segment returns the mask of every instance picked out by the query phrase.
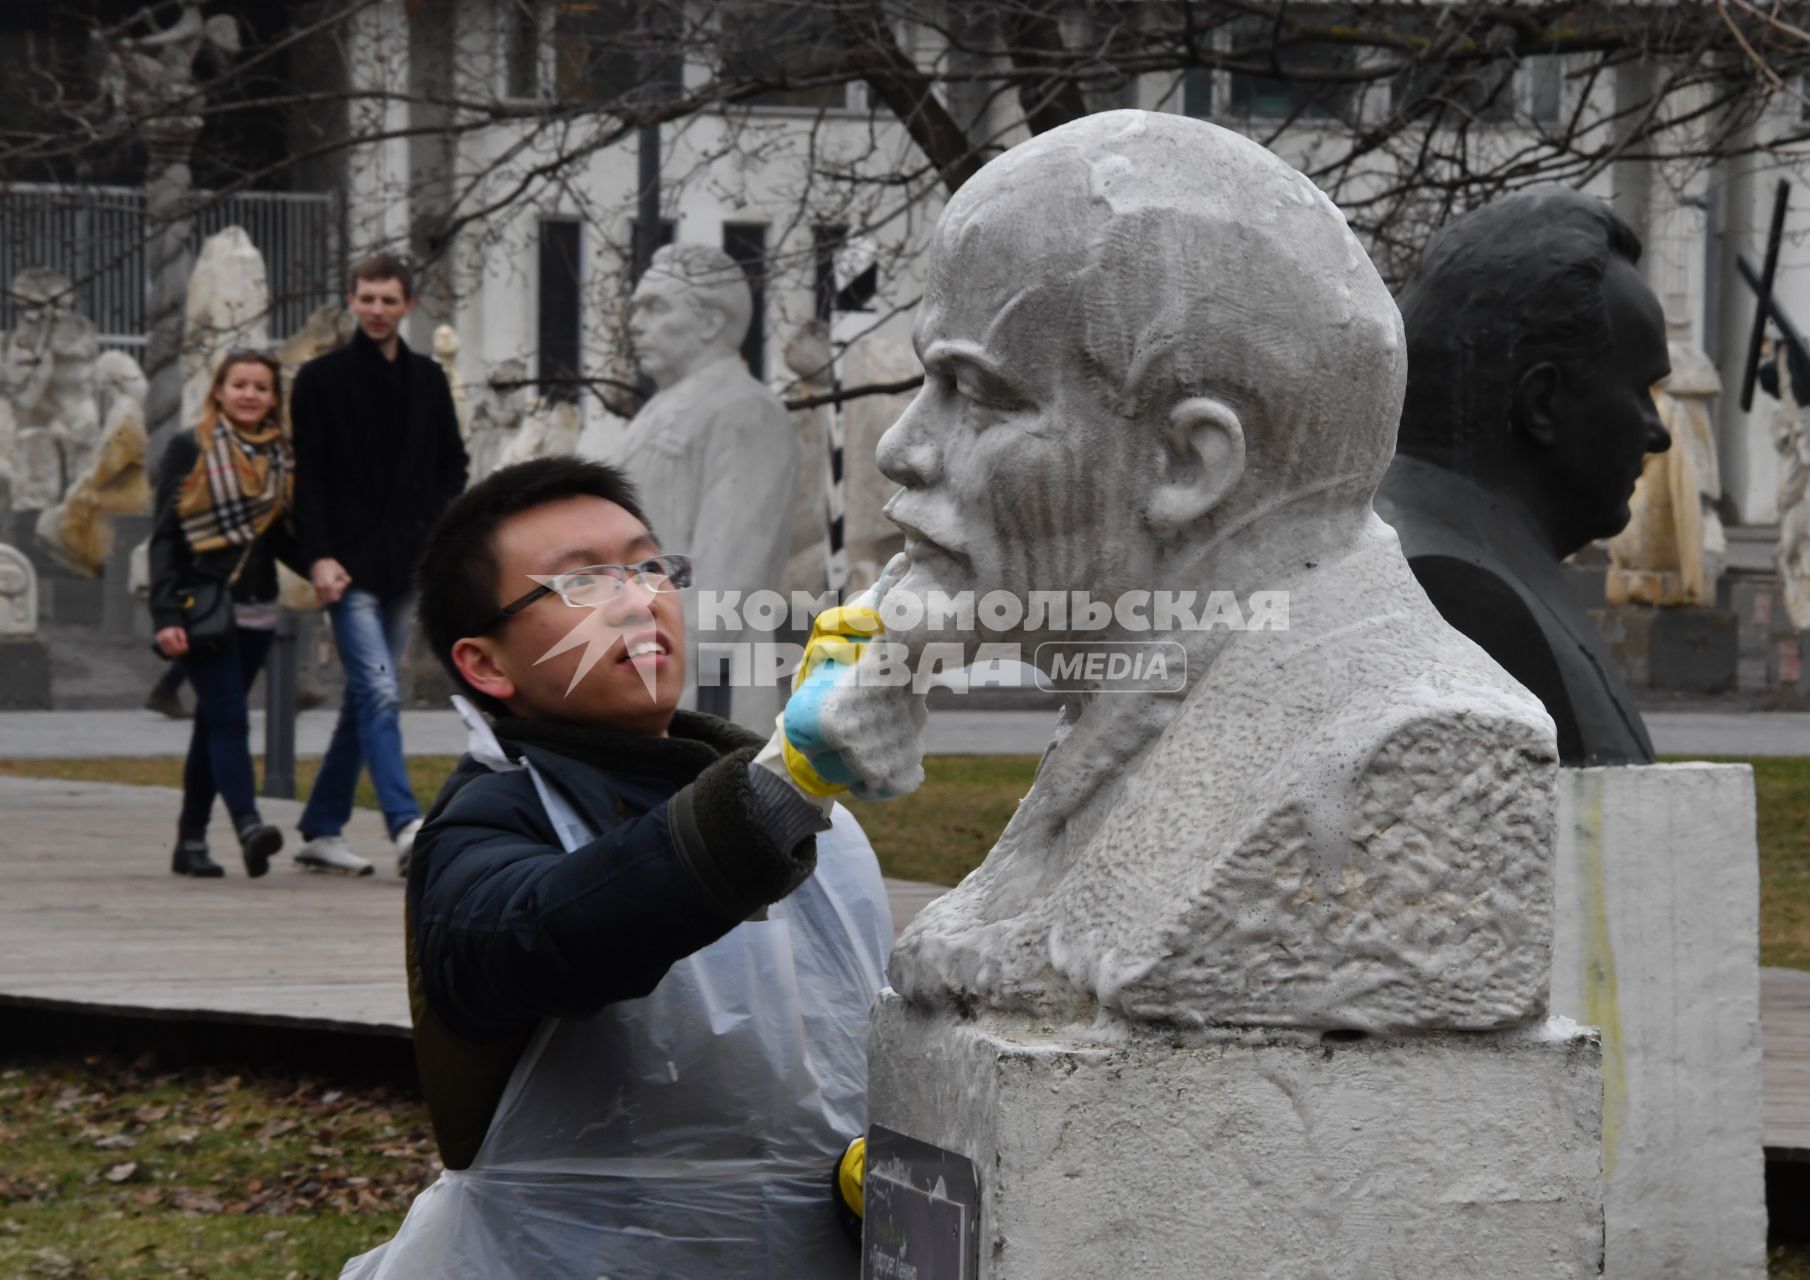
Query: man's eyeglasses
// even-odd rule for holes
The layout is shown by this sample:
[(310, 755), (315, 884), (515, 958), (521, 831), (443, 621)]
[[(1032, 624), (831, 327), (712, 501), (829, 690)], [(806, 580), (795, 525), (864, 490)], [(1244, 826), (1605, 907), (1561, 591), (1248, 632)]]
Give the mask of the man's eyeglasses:
[(580, 567), (554, 576), (504, 607), (481, 629), (480, 634), (487, 632), (548, 594), (557, 594), (569, 608), (596, 608), (613, 603), (630, 580), (652, 593), (670, 592), (691, 586), (693, 563), (686, 555), (660, 555), (632, 565), (611, 564)]

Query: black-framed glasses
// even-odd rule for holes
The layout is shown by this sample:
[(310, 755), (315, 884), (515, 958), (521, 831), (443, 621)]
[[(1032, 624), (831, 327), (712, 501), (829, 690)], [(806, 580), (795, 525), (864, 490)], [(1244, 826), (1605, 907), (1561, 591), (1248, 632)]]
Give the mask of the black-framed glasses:
[(691, 585), (693, 564), (689, 557), (668, 553), (632, 565), (612, 564), (584, 566), (553, 576), (502, 608), (481, 630), (479, 634), (487, 632), (548, 594), (557, 594), (569, 608), (596, 608), (613, 603), (630, 580), (655, 594), (676, 591)]

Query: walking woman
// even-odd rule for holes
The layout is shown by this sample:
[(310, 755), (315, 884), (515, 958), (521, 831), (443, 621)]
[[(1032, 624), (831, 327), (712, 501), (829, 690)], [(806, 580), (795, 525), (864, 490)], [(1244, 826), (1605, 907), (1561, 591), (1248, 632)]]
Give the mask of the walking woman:
[(178, 875), (219, 878), (225, 872), (209, 855), (205, 834), (216, 794), (223, 800), (239, 842), (248, 876), (262, 877), (282, 843), (282, 833), (258, 815), (249, 745), (248, 693), (267, 654), (279, 613), (276, 559), (292, 562), (293, 455), (281, 424), (281, 367), (266, 353), (234, 348), (215, 373), (199, 424), (172, 437), (159, 466), (150, 552), (156, 648), (166, 657), (181, 657), (197, 697), (172, 869)]

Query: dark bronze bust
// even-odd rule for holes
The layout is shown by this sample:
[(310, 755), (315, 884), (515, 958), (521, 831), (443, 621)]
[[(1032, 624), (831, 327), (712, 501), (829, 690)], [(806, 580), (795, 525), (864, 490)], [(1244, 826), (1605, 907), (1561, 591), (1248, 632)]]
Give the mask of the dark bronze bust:
[(1395, 458), (1376, 497), (1377, 512), (1396, 529), (1415, 576), (1442, 615), (1541, 699), (1556, 723), (1561, 761), (1569, 765), (1648, 763), (1654, 758), (1650, 739), (1600, 635), (1561, 574), (1559, 562), (1593, 540), (1614, 535), (1628, 522), (1630, 497), (1648, 454), (1670, 447), (1649, 389), (1670, 372), (1663, 310), (1637, 270), (1641, 241), (1604, 203), (1566, 189), (1545, 187), (1516, 193), (1452, 221), (1433, 241), (1400, 297), (1409, 354), (1406, 394)]

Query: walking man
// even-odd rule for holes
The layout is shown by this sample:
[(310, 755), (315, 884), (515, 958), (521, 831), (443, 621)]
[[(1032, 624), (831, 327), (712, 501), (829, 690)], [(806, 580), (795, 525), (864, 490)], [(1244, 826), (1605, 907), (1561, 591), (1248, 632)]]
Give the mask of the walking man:
[(422, 818), (407, 775), (400, 732), (398, 669), (408, 638), (414, 564), (430, 527), (466, 483), (468, 463), (446, 377), (434, 359), (411, 352), (398, 333), (415, 304), (409, 270), (397, 257), (381, 255), (362, 260), (352, 271), (347, 301), (358, 325), (351, 342), (308, 363), (297, 373), (292, 400), (298, 534), (315, 591), (327, 610), (346, 679), (340, 716), (298, 827), (303, 840), (296, 861), (307, 868), (365, 876), (373, 864), (352, 851), (343, 837), (361, 764), (367, 765), (402, 873)]

